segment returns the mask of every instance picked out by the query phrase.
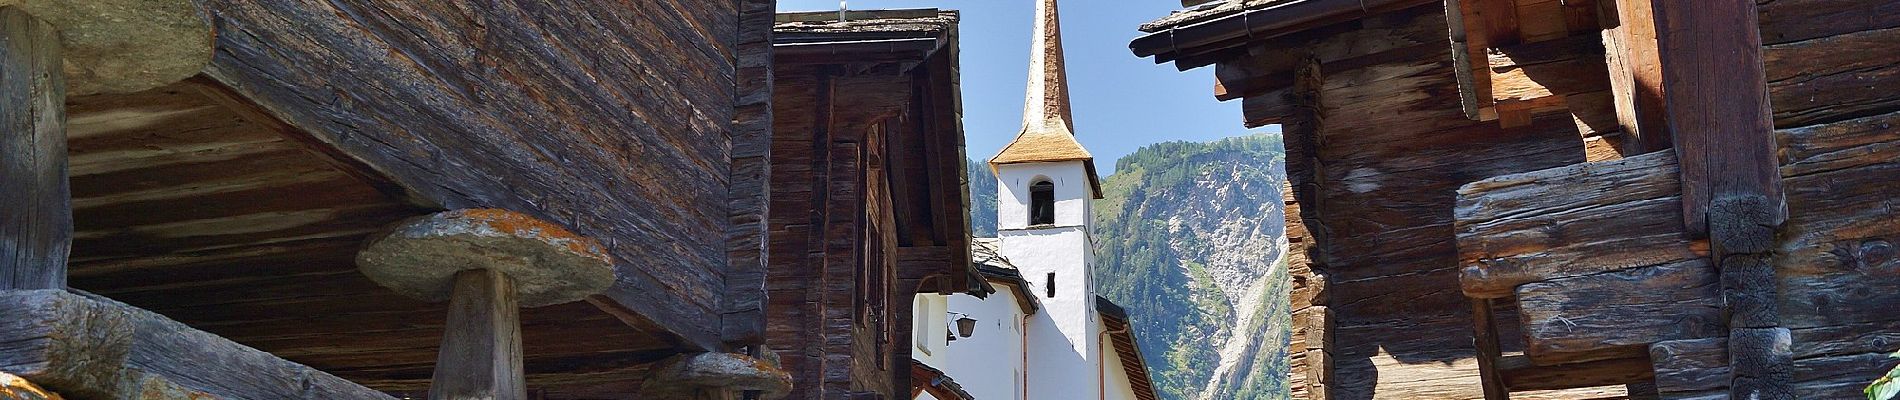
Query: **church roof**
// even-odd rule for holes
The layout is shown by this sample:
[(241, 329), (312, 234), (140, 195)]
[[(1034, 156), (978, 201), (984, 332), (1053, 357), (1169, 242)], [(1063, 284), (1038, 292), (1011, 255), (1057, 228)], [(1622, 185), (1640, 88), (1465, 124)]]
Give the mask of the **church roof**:
[(1104, 343), (1114, 348), (1138, 400), (1156, 400), (1157, 396), (1147, 367), (1132, 329), (1130, 317), (1125, 309), (1104, 297), (1096, 296), (1096, 311), (1101, 314), (1105, 330), (1110, 334), (1110, 343)]
[(942, 370), (930, 366), (913, 358), (911, 372), (913, 390), (929, 392), (934, 397), (940, 400), (972, 400), (976, 398), (964, 389)]
[(1023, 128), (1015, 138), (990, 160), (992, 166), (1023, 163), (1080, 161), (1085, 165), (1094, 198), (1102, 198), (1102, 192), (1092, 155), (1075, 138), (1069, 89), (1067, 83), (1057, 0), (1041, 0), (1038, 4), (1023, 118)]

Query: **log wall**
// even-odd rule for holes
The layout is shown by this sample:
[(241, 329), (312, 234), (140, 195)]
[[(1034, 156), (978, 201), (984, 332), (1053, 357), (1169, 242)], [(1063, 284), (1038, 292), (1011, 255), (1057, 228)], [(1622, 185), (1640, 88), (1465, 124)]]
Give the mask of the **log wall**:
[[(1292, 268), (1308, 267), (1313, 272), (1296, 274), (1294, 341), (1306, 348), (1291, 352), (1293, 368), (1304, 372), (1305, 398), (1463, 399), (1481, 397), (1471, 347), (1469, 306), (1459, 291), (1451, 224), (1457, 186), (1491, 176), (1553, 167), (1585, 161), (1577, 127), (1564, 115), (1537, 118), (1528, 126), (1506, 129), (1493, 122), (1473, 122), (1462, 113), (1449, 48), (1445, 43), (1446, 22), (1442, 8), (1435, 5), (1407, 9), (1256, 45), (1245, 57), (1220, 64), (1227, 71), (1272, 69), (1259, 67), (1289, 58), (1314, 60), (1317, 77), (1291, 76), (1283, 80), (1318, 79), (1317, 92), (1307, 95), (1265, 94), (1246, 98), (1249, 124), (1284, 122), (1288, 138), (1288, 175), (1297, 202), (1289, 206), (1289, 238), (1296, 241)], [(1315, 103), (1316, 117), (1303, 121), (1285, 119), (1303, 106), (1299, 102)]]
[(797, 383), (788, 399), (836, 398), (877, 393), (888, 397), (903, 391), (894, 389), (893, 368), (907, 372), (908, 364), (896, 364), (894, 325), (908, 323), (908, 313), (893, 313), (893, 307), (908, 300), (896, 301), (897, 233), (885, 166), (891, 164), (885, 144), (902, 130), (912, 86), (910, 74), (850, 74), (830, 65), (778, 71), (774, 104), (775, 124), (772, 147), (772, 209), (810, 211), (773, 213), (769, 225), (768, 347), (776, 351)]
[[(1900, 302), (1889, 288), (1897, 283), (1892, 242), (1900, 232), (1893, 200), (1900, 197), (1900, 188), (1887, 183), (1900, 178), (1900, 96), (1890, 89), (1900, 66), (1886, 49), (1895, 49), (1900, 8), (1874, 1), (1794, 1), (1760, 4), (1764, 65), (1777, 133), (1780, 184), (1785, 190), (1789, 215), (1773, 249), (1780, 325), (1791, 330), (1794, 398), (1851, 398), (1860, 396), (1860, 389), (1899, 362), (1888, 358), (1900, 321), (1888, 312)], [(1466, 292), (1483, 297), (1499, 290), (1515, 293), (1527, 310), (1523, 322), (1531, 342), (1531, 358), (1555, 362), (1621, 357), (1631, 350), (1654, 361), (1656, 384), (1663, 398), (1727, 399), (1730, 379), (1728, 335), (1723, 330), (1719, 283), (1708, 259), (1711, 247), (1674, 222), (1682, 218), (1677, 159), (1668, 151), (1608, 163), (1588, 164), (1497, 178), (1463, 188), (1470, 192), (1459, 210), (1461, 251), (1485, 266), (1467, 278)]]

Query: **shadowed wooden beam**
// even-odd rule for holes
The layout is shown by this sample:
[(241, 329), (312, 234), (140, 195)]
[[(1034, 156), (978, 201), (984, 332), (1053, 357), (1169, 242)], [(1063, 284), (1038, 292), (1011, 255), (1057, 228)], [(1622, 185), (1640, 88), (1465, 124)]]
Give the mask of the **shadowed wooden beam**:
[(152, 398), (173, 399), (228, 398), (320, 400), (325, 399), (394, 399), (388, 395), (309, 367), (297, 364), (146, 311), (99, 297), (58, 290), (0, 290), (0, 309), (7, 310), (7, 318), (0, 318), (0, 368), (73, 399), (108, 399)]
[(1482, 387), (1485, 400), (1509, 400), (1510, 394), (1497, 364), (1502, 356), (1494, 316), (1493, 299), (1476, 298), (1471, 300), (1473, 308), (1471, 319), (1474, 325), (1473, 339)]
[(67, 264), (73, 233), (70, 187), (68, 178), (65, 91), (60, 41), (54, 27), (16, 7), (0, 7), (0, 289), (64, 289), (67, 281)]
[(1541, 366), (1522, 356), (1508, 356), (1498, 361), (1498, 367), (1511, 391), (1555, 390), (1627, 384), (1651, 380), (1653, 374), (1649, 360), (1642, 357), (1598, 361), (1550, 366)]

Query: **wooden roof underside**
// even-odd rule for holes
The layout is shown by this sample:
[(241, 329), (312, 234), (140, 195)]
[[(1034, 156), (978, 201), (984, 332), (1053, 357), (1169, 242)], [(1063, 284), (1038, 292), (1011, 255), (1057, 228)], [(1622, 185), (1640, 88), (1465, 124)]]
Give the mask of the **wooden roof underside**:
[[(401, 189), (301, 132), (267, 116), (216, 83), (200, 79), (131, 95), (100, 95), (70, 99), (69, 144), (76, 230), (70, 274), (71, 286), (163, 314), (191, 326), (384, 391), (426, 391), (446, 313), (442, 305), (415, 301), (375, 284), (359, 274), (353, 260), (363, 238), (400, 219), (430, 213), (432, 209), (407, 202)], [(530, 386), (557, 393), (631, 388), (643, 363), (671, 354), (675, 344), (632, 328), (588, 303), (580, 302), (522, 311)]]

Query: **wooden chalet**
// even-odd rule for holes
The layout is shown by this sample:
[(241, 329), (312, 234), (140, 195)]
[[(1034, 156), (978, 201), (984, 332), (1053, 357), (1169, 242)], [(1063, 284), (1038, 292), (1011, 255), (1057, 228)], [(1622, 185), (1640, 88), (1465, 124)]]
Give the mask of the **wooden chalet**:
[(912, 297), (919, 292), (988, 294), (985, 283), (970, 262), (967, 178), (965, 174), (957, 51), (956, 11), (904, 10), (792, 13), (778, 15), (774, 40), (775, 54), (771, 178), (770, 259), (767, 343), (798, 383), (790, 399), (903, 398), (911, 392), (915, 375), (909, 346)]
[[(805, 394), (831, 390), (889, 393), (911, 376), (903, 346), (884, 346), (907, 326), (909, 292), (968, 290), (967, 220), (956, 77), (954, 14), (928, 11), (895, 29), (837, 30), (775, 21), (774, 1), (495, 2), (250, 0), (0, 0), (0, 383), (36, 386), (72, 399), (360, 399), (401, 397), (539, 399), (778, 398), (794, 385)], [(764, 353), (769, 337), (790, 375)]]
[(1884, 0), (1200, 0), (1185, 10), (1141, 27), (1148, 34), (1132, 41), (1135, 54), (1184, 69), (1214, 66), (1216, 98), (1243, 101), (1246, 126), (1281, 125), (1286, 135), (1295, 322), (1290, 359), (1294, 396), (1303, 399), (1503, 399), (1508, 398), (1847, 399), (1895, 365), (1899, 273), (1893, 240), (1900, 237), (1900, 127), (1900, 3)]

